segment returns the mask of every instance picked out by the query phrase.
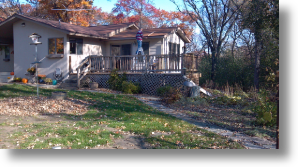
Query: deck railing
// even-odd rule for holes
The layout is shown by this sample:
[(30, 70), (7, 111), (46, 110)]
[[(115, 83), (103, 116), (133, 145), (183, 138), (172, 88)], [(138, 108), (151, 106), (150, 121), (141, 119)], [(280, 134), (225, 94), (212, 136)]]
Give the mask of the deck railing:
[(121, 72), (141, 73), (148, 72), (180, 72), (183, 67), (190, 69), (197, 69), (197, 57), (190, 55), (133, 55), (124, 55), (122, 56), (89, 56), (90, 62), (91, 63), (90, 72), (109, 72), (114, 69), (118, 69), (120, 73)]
[(181, 73), (182, 69), (185, 68), (191, 70), (197, 69), (198, 65), (198, 57), (192, 54), (182, 54), (178, 55), (133, 55), (111, 56), (90, 56), (79, 65), (77, 69), (78, 85), (80, 80), (88, 73), (108, 73), (117, 68), (119, 72), (134, 73)]

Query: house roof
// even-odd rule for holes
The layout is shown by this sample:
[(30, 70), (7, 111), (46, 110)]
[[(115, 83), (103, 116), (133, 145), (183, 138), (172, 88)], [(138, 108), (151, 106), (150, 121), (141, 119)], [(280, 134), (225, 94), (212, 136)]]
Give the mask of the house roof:
[[(70, 35), (81, 36), (95, 38), (108, 39), (115, 40), (119, 39), (120, 40), (135, 39), (136, 32), (139, 28), (133, 23), (128, 23), (116, 24), (104, 25), (85, 27), (57, 21), (50, 20), (38, 18), (30, 16), (18, 14), (15, 14), (10, 17), (2, 22), (0, 22), (0, 28), (4, 26), (7, 32), (2, 37), (6, 34), (12, 34), (12, 27), (13, 23), (17, 21), (22, 20), (32, 21), (38, 24), (44, 25), (67, 33)], [(153, 38), (162, 38), (172, 33), (177, 33), (184, 42), (189, 43), (190, 41), (185, 35), (183, 31), (177, 27), (168, 27), (166, 28), (162, 28), (144, 29), (143, 32), (144, 37)]]
[(105, 26), (87, 27), (80, 26), (67, 23), (63, 22), (56, 21), (38, 18), (30, 16), (17, 14), (15, 14), (10, 17), (4, 21), (0, 23), (0, 27), (8, 22), (14, 22), (20, 19), (32, 21), (41, 24), (60, 30), (64, 31), (72, 35), (82, 36), (99, 38), (108, 39), (106, 38), (110, 36), (116, 32), (120, 32), (126, 30), (124, 29), (132, 27), (136, 27), (134, 23), (113, 24)]
[[(176, 27), (166, 27), (164, 28), (157, 28), (147, 29), (143, 29), (143, 36), (149, 38), (162, 38), (172, 33), (176, 33), (181, 37), (184, 42), (189, 43), (190, 41), (185, 35), (183, 31), (180, 28)], [(122, 32), (111, 37), (110, 38), (110, 39), (115, 40), (134, 39), (136, 38), (136, 30), (127, 30), (123, 32)]]

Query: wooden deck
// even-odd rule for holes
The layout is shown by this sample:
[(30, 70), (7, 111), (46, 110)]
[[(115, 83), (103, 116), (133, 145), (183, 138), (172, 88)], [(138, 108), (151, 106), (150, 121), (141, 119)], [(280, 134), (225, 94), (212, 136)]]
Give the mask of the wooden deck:
[(198, 57), (191, 54), (183, 54), (179, 55), (133, 55), (111, 56), (89, 56), (76, 68), (77, 74), (78, 88), (81, 82), (85, 75), (90, 74), (110, 74), (113, 69), (118, 69), (118, 73), (137, 74), (151, 73), (164, 74), (180, 74), (184, 72), (182, 71), (189, 70), (196, 71), (198, 66)]

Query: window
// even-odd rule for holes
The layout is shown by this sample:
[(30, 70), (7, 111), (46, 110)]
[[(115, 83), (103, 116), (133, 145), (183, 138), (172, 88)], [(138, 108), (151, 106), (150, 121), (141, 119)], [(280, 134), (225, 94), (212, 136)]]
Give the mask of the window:
[(142, 45), (143, 50), (145, 55), (149, 55), (149, 42), (143, 42)]
[(49, 47), (49, 54), (64, 54), (64, 43), (63, 38), (50, 38), (48, 43)]
[(74, 38), (70, 38), (69, 40), (70, 44), (70, 48), (69, 51), (70, 49), (70, 54), (74, 54), (81, 55), (83, 54), (83, 39)]
[(5, 55), (5, 59), (8, 60), (10, 59), (10, 48), (7, 46), (4, 47)]
[(180, 44), (173, 43), (169, 42), (169, 54), (172, 55), (180, 54)]

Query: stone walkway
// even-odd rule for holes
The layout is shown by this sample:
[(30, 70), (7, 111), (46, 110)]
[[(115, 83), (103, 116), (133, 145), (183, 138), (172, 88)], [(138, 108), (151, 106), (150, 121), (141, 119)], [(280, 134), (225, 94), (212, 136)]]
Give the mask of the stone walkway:
[(174, 110), (167, 107), (166, 107), (160, 103), (158, 98), (152, 97), (144, 97), (139, 95), (135, 95), (136, 98), (148, 105), (156, 109), (169, 114), (185, 121), (193, 124), (199, 127), (200, 128), (207, 130), (226, 137), (233, 140), (243, 144), (247, 149), (276, 149), (276, 143), (274, 143), (265, 139), (263, 139), (256, 137), (251, 137), (247, 135), (239, 133), (236, 133), (230, 130), (217, 126), (205, 123), (201, 121), (196, 120), (183, 113), (179, 112), (177, 112)]

